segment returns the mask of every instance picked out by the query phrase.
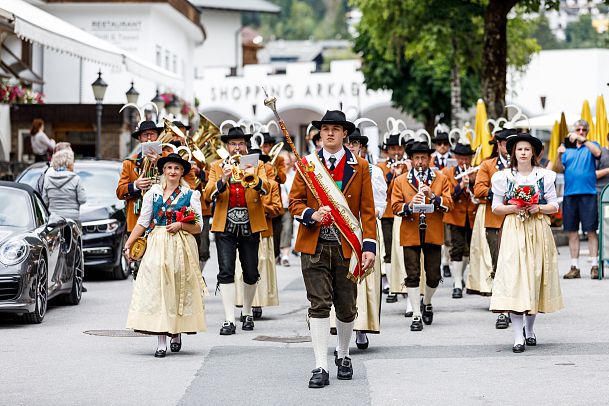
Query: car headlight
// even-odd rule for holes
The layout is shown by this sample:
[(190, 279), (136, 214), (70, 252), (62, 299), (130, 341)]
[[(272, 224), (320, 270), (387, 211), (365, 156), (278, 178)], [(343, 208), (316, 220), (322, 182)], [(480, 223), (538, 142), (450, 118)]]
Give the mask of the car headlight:
[(104, 220), (100, 220), (87, 222), (82, 222), (82, 228), (85, 232), (90, 233), (100, 232), (101, 233), (113, 232), (117, 230), (120, 224), (118, 220), (114, 219), (108, 219)]
[(29, 245), (26, 241), (22, 240), (13, 240), (7, 242), (0, 247), (0, 262), (6, 265), (15, 265), (23, 261), (27, 256), (29, 252)]

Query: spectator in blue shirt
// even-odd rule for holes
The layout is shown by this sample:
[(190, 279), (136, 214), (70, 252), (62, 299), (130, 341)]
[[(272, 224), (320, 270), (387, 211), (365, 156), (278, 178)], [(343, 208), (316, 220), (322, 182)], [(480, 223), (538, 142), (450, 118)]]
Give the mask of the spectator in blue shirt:
[(579, 228), (581, 223), (582, 231), (586, 233), (588, 240), (589, 254), (592, 261), (591, 274), (592, 279), (598, 279), (598, 239), (596, 231), (598, 227), (598, 210), (596, 184), (596, 161), (601, 155), (600, 145), (587, 139), (589, 124), (584, 120), (579, 120), (574, 124), (575, 132), (569, 134), (569, 140), (576, 145), (571, 148), (567, 148), (562, 143), (558, 150), (557, 169), (564, 172), (565, 185), (563, 203), (563, 221), (564, 229), (569, 235), (569, 246), (571, 258), (571, 267), (568, 273), (564, 275), (564, 279), (571, 279), (580, 278), (579, 259)]

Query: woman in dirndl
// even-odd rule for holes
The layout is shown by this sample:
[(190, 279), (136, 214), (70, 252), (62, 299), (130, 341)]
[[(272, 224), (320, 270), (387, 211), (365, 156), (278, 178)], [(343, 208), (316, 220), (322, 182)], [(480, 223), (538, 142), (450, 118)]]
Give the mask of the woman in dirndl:
[[(494, 213), (506, 216), (503, 224), (497, 268), (492, 291), (490, 309), (495, 312), (510, 312), (514, 334), (513, 352), (520, 353), (525, 351), (525, 345), (534, 347), (537, 343), (533, 327), (537, 313), (551, 313), (564, 308), (559, 282), (557, 251), (550, 225), (549, 215), (558, 212), (558, 205), (555, 186), (556, 173), (538, 166), (538, 157), (542, 149), (542, 142), (529, 134), (518, 134), (507, 137), (507, 150), (511, 159), (509, 168), (494, 174), (491, 179), (493, 196), (492, 209)], [(538, 203), (519, 207), (513, 199), (517, 199), (527, 192), (531, 195), (538, 193)]]
[(147, 245), (134, 286), (127, 322), (127, 328), (139, 332), (158, 336), (158, 346), (154, 355), (158, 358), (166, 357), (167, 349), (166, 337), (171, 336), (170, 348), (172, 352), (179, 352), (181, 348), (181, 333), (192, 334), (206, 330), (203, 296), (206, 290), (199, 267), (198, 248), (194, 235), (201, 232), (201, 215), (200, 192), (191, 190), (183, 179), (183, 175), (189, 173), (191, 165), (177, 154), (173, 153), (157, 160), (157, 167), (161, 175), (159, 184), (153, 185), (144, 195), (139, 219), (125, 246), (127, 252), (138, 237), (147, 234)]

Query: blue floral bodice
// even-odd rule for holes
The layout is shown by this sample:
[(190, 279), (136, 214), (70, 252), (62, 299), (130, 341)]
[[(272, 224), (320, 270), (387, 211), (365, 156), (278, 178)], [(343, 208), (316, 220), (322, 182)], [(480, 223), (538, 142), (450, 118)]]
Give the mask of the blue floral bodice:
[(163, 195), (156, 195), (153, 200), (153, 224), (160, 226), (167, 226), (167, 213), (171, 213), (171, 218), (169, 223), (175, 222), (175, 213), (185, 207), (189, 207), (192, 194), (192, 190), (189, 190), (178, 197), (172, 204), (168, 205), (166, 201), (163, 201)]
[[(514, 197), (514, 190), (519, 186), (526, 186), (524, 185), (517, 185), (510, 177), (506, 177), (506, 183), (507, 189), (504, 198), (504, 204), (508, 205), (508, 201)], [(545, 204), (547, 203), (544, 196), (544, 178), (542, 175), (535, 183), (536, 191), (538, 191), (540, 195), (539, 200), (539, 204)]]

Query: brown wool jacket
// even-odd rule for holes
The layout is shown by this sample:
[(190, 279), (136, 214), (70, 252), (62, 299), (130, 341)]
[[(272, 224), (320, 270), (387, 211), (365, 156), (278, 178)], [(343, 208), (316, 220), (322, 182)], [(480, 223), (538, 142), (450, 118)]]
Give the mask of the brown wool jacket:
[(451, 196), (453, 200), (453, 207), (451, 210), (444, 214), (443, 221), (444, 223), (461, 227), (465, 227), (467, 217), (470, 229), (473, 229), (478, 204), (474, 204), (471, 199), (470, 193), (464, 190), (460, 192), (458, 196), (454, 196), (455, 189), (460, 182), (455, 177), (456, 167), (446, 167), (441, 172), (448, 178), (451, 188)]
[[(369, 252), (376, 253), (376, 225), (374, 204), (369, 165), (367, 161), (361, 158), (353, 156), (350, 151), (345, 148), (346, 154), (346, 162), (344, 167), (342, 192), (345, 197), (349, 207), (354, 216), (360, 219), (363, 237), (363, 250)], [(315, 254), (321, 226), (311, 218), (312, 213), (319, 208), (319, 204), (307, 186), (301, 175), (298, 171), (295, 176), (289, 197), (289, 212), (303, 225), (299, 227), (295, 247), (296, 251), (308, 254)], [(341, 235), (341, 241), (344, 258), (350, 258), (352, 250), (348, 242)], [(322, 149), (319, 153), (320, 159), (324, 159)]]
[[(410, 213), (407, 207), (417, 193), (418, 187), (411, 171), (401, 175), (396, 178), (392, 196), (392, 209), (394, 214), (403, 217), (400, 230), (400, 246), (420, 246), (419, 227), (419, 214), (415, 213)], [(453, 205), (450, 184), (446, 176), (439, 171), (433, 172), (433, 179), (430, 186), (433, 193), (436, 197), (434, 204), (436, 207), (435, 211), (426, 215), (426, 220), (427, 228), (425, 238), (425, 243), (439, 245), (444, 244), (444, 234), (443, 217), (444, 213), (452, 209)]]
[(476, 177), (476, 181), (474, 187), (474, 193), (476, 198), (480, 199), (481, 203), (486, 204), (485, 221), (485, 228), (494, 228), (498, 229), (502, 227), (504, 216), (498, 215), (492, 212), (492, 194), (489, 198), (489, 194), (491, 191), (491, 179), (493, 174), (499, 171), (498, 158), (491, 158), (493, 159), (488, 159), (482, 162)]
[[(218, 160), (211, 165), (209, 172), (209, 178), (208, 183), (205, 189), (205, 200), (209, 203), (215, 202), (215, 209), (213, 214), (211, 232), (224, 232), (226, 225), (227, 216), (229, 201), (229, 194), (230, 188), (228, 184), (221, 185), (221, 180), (223, 172), (220, 165), (224, 161)], [(245, 188), (245, 195), (250, 222), (250, 226), (253, 233), (265, 231), (267, 229), (267, 225), (262, 197), (271, 191), (270, 183), (267, 179), (264, 163), (259, 161), (255, 172), (260, 180), (258, 185), (254, 188)]]

